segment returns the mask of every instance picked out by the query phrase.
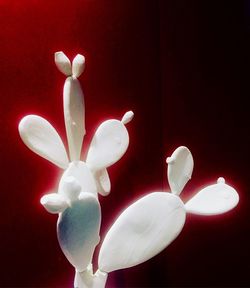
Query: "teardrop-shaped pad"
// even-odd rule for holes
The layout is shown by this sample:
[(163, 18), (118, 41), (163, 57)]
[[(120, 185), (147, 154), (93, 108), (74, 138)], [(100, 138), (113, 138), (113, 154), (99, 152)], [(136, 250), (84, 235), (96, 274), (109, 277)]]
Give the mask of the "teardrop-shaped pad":
[(96, 246), (99, 242), (100, 239), (99, 234), (101, 218), (101, 212), (99, 203), (97, 199), (93, 195), (89, 193), (84, 192), (79, 195), (79, 200), (72, 202), (71, 207), (67, 208), (64, 212), (59, 215), (57, 226), (57, 230), (58, 240), (61, 248), (69, 262), (76, 268), (78, 272), (84, 271), (91, 262), (94, 251)]
[(206, 187), (200, 191), (185, 204), (185, 209), (186, 207), (187, 212), (194, 214), (203, 215), (216, 215), (224, 213), (231, 210), (238, 204), (239, 200), (239, 196), (234, 188), (226, 184), (224, 178), (220, 177), (217, 181), (217, 184), (210, 185)]
[(126, 151), (128, 147), (129, 141), (129, 136), (127, 130), (125, 126), (121, 121), (117, 120), (107, 120), (100, 125), (97, 130), (91, 142), (87, 156), (86, 162), (93, 172), (94, 171), (101, 170), (110, 166), (119, 160), (123, 156)]
[(68, 166), (68, 159), (66, 151), (62, 141), (56, 130), (54, 128), (48, 121), (41, 117), (36, 115), (28, 115), (21, 120), (19, 124), (19, 132), (22, 139), (25, 144), (34, 152), (44, 158), (50, 161), (61, 168), (66, 169)]
[(170, 244), (178, 235), (181, 231), (185, 222), (185, 218), (186, 214), (183, 202), (176, 196), (170, 193), (156, 192), (147, 195), (134, 203), (125, 210), (117, 219), (108, 232), (101, 247), (99, 257), (99, 270), (106, 272), (111, 272), (115, 270), (131, 267), (148, 260), (160, 252)]
[(72, 73), (74, 77), (78, 78), (83, 72), (85, 68), (85, 57), (83, 55), (77, 54), (73, 60), (72, 65)]
[(171, 156), (167, 158), (168, 168), (168, 180), (171, 190), (172, 194), (180, 195), (183, 189), (187, 182), (191, 179), (194, 163), (192, 155), (188, 148), (184, 146), (180, 146), (175, 150)]
[(71, 62), (70, 61), (66, 55), (61, 51), (57, 52), (56, 52), (54, 56), (55, 58), (55, 63), (60, 72), (67, 76), (71, 76), (72, 74)]

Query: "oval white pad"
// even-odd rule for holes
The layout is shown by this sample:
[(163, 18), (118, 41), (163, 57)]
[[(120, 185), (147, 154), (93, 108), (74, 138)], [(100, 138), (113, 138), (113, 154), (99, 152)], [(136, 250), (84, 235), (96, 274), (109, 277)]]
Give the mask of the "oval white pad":
[(108, 232), (101, 247), (99, 257), (99, 269), (105, 272), (109, 272), (120, 269), (131, 267), (141, 263), (151, 258), (160, 252), (166, 247), (178, 236), (184, 225), (186, 212), (183, 203), (179, 197), (169, 193), (159, 192), (154, 192), (140, 199), (127, 208), (118, 218)]

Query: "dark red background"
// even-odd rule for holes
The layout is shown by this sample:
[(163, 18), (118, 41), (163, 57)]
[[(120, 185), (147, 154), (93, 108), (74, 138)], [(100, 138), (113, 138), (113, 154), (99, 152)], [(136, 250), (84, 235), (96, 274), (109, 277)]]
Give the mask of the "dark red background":
[(47, 213), (39, 203), (40, 197), (55, 187), (61, 172), (51, 164), (29, 151), (20, 140), (17, 130), (18, 121), (26, 114), (33, 113), (47, 118), (58, 130), (65, 141), (65, 135), (62, 110), (62, 89), (65, 77), (55, 68), (53, 52), (62, 50), (71, 58), (78, 53), (86, 55), (86, 71), (80, 79), (85, 94), (87, 135), (85, 145), (89, 143), (95, 129), (100, 122), (109, 118), (120, 118), (124, 112), (131, 109), (135, 112), (135, 117), (128, 127), (131, 138), (130, 147), (121, 161), (109, 169), (112, 183), (112, 192), (109, 197), (100, 199), (103, 210), (102, 237), (115, 218), (126, 205), (146, 193), (168, 188), (165, 159), (180, 145), (187, 145), (193, 153), (195, 164), (193, 178), (183, 191), (183, 200), (187, 199), (205, 184), (213, 183), (221, 175), (240, 192), (240, 203), (236, 209), (222, 216), (204, 217), (188, 215), (185, 227), (179, 237), (162, 253), (146, 263), (130, 269), (111, 273), (107, 287), (141, 287), (250, 286), (249, 191), (250, 184), (249, 163), (249, 109), (248, 100), (250, 92), (249, 69), (250, 6), (249, 1), (160, 1), (132, 0), (28, 1), (0, 1), (0, 112), (1, 130), (0, 149), (1, 153), (0, 236), (0, 287), (72, 287), (74, 271), (62, 254), (58, 245), (55, 232), (56, 216)]

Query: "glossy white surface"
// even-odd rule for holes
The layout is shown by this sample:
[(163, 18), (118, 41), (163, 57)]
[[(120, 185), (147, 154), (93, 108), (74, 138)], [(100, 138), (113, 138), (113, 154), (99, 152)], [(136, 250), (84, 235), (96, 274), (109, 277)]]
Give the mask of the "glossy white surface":
[(224, 178), (220, 177), (217, 181), (217, 184), (211, 185), (206, 187), (199, 192), (185, 204), (185, 209), (186, 207), (187, 212), (194, 214), (205, 215), (216, 215), (224, 213), (234, 208), (238, 204), (239, 198), (238, 194), (235, 189), (230, 186), (226, 184)]
[(111, 184), (107, 170), (104, 167), (104, 169), (96, 171), (94, 174), (95, 180), (96, 180), (97, 190), (102, 196), (106, 196), (110, 193), (111, 189)]
[(57, 193), (53, 193), (45, 195), (41, 198), (40, 202), (44, 207), (47, 211), (53, 214), (59, 213), (64, 211), (68, 206), (69, 208), (69, 204), (64, 196)]
[(83, 55), (77, 54), (73, 60), (72, 65), (72, 72), (73, 76), (77, 78), (78, 77), (82, 74), (85, 68), (85, 57)]
[(60, 195), (67, 199), (67, 200), (71, 202), (77, 200), (82, 190), (82, 186), (81, 185), (74, 176), (64, 176), (61, 186), (59, 190), (60, 191)]
[(113, 164), (121, 158), (127, 149), (129, 141), (129, 137), (125, 125), (131, 121), (134, 115), (132, 111), (125, 113), (121, 120), (107, 120), (99, 126), (92, 140), (87, 157), (87, 164), (80, 160), (82, 145), (85, 132), (85, 109), (83, 95), (80, 84), (77, 78), (83, 73), (85, 66), (85, 57), (79, 54), (74, 58), (72, 64), (66, 55), (62, 52), (56, 52), (55, 57), (55, 63), (58, 68), (67, 78), (64, 85), (63, 94), (64, 117), (70, 157), (70, 164), (66, 151), (59, 135), (50, 123), (39, 116), (31, 115), (23, 118), (19, 125), (20, 136), (24, 142), (31, 150), (65, 170), (61, 177), (57, 192), (45, 195), (41, 198), (40, 202), (49, 213), (59, 213), (57, 228), (57, 234), (60, 247), (71, 264), (76, 268), (75, 287), (82, 288), (104, 288), (108, 274), (99, 270), (95, 273), (90, 269), (92, 258), (95, 248), (99, 241), (99, 234), (101, 218), (101, 213), (97, 195), (97, 190), (101, 195), (106, 196), (110, 193), (111, 185), (108, 173), (106, 168)]
[(125, 125), (131, 121), (134, 115), (132, 111), (126, 112), (121, 120), (110, 119), (100, 125), (95, 133), (90, 145), (86, 162), (80, 161), (82, 144), (85, 133), (85, 109), (83, 95), (80, 84), (77, 78), (83, 73), (85, 66), (85, 57), (79, 54), (71, 62), (63, 52), (56, 52), (55, 61), (58, 68), (66, 77), (63, 93), (64, 114), (67, 136), (69, 146), (70, 164), (66, 151), (59, 135), (50, 123), (40, 116), (30, 115), (23, 118), (19, 125), (20, 136), (26, 145), (34, 152), (65, 170), (59, 183), (58, 192), (45, 195), (41, 198), (40, 202), (49, 213), (59, 213), (57, 228), (58, 240), (62, 250), (69, 261), (76, 269), (74, 286), (80, 288), (104, 288), (107, 278), (107, 273), (139, 264), (155, 256), (171, 243), (180, 233), (185, 222), (186, 212), (202, 215), (216, 215), (224, 213), (232, 209), (238, 204), (239, 196), (234, 188), (226, 184), (224, 178), (220, 177), (214, 185), (207, 186), (199, 192), (184, 205), (179, 196), (192, 174), (194, 164), (192, 155), (188, 148), (184, 146), (178, 147), (171, 156), (167, 158), (168, 168), (168, 180), (172, 193), (158, 192), (149, 194), (135, 202), (125, 210), (114, 223), (108, 232), (101, 247), (98, 261), (99, 269), (94, 274), (91, 263), (94, 251), (99, 241), (99, 234), (101, 219), (101, 211), (97, 196), (97, 192), (106, 197), (110, 193), (111, 185), (108, 173), (106, 168), (118, 161), (126, 151), (129, 143), (129, 136)]
[(85, 117), (83, 95), (79, 81), (75, 78), (71, 77), (68, 77), (65, 82), (64, 87), (63, 94), (64, 116), (67, 136), (69, 148), (69, 152), (71, 161), (80, 160), (81, 149), (82, 147), (83, 138), (86, 132), (85, 129)]
[(21, 138), (26, 145), (34, 152), (44, 158), (48, 160), (61, 168), (66, 169), (68, 166), (68, 159), (66, 151), (62, 141), (56, 130), (54, 128), (48, 121), (41, 117), (36, 115), (28, 115), (21, 120), (19, 124), (19, 131)]
[(168, 180), (171, 190), (171, 192), (177, 195), (180, 195), (187, 182), (191, 179), (194, 163), (192, 155), (188, 148), (184, 146), (180, 146), (175, 150), (171, 156), (167, 158), (168, 168)]
[(97, 193), (97, 188), (95, 180), (93, 175), (90, 170), (87, 166), (83, 161), (75, 161), (70, 163), (68, 169), (64, 171), (59, 183), (58, 193), (65, 195), (66, 195), (68, 190), (65, 190), (65, 184), (67, 187), (67, 183), (71, 178), (68, 177), (73, 177), (81, 187), (81, 192), (87, 192), (91, 193), (94, 195), (98, 194)]
[(60, 52), (56, 52), (54, 56), (55, 63), (60, 72), (67, 76), (71, 76), (72, 74), (71, 64), (70, 61), (66, 55), (61, 51)]
[(127, 112), (126, 112), (122, 118), (121, 122), (125, 125), (127, 124), (133, 119), (134, 115), (133, 111), (129, 111)]
[(122, 122), (118, 120), (108, 120), (102, 123), (98, 128), (91, 142), (87, 156), (86, 162), (93, 172), (94, 171), (101, 170), (110, 166), (119, 160), (123, 156), (127, 149), (129, 142), (129, 136), (126, 128)]
[(94, 250), (100, 239), (99, 234), (101, 219), (101, 215), (100, 206), (98, 200), (92, 194), (84, 192), (79, 195), (79, 200), (72, 202), (69, 208), (59, 215), (57, 227), (58, 240), (62, 250), (69, 261), (79, 272), (84, 271), (91, 262)]
[(76, 270), (74, 282), (74, 287), (77, 288), (104, 288), (105, 286), (108, 274), (100, 271), (101, 270), (97, 270), (95, 274), (93, 274), (93, 270), (92, 265), (89, 265), (86, 270), (82, 272), (77, 272)]
[(109, 272), (116, 270), (130, 267), (141, 263), (151, 258), (160, 252), (170, 244), (178, 235), (181, 231), (185, 222), (185, 218), (186, 214), (183, 202), (176, 196), (170, 193), (156, 192), (147, 195), (134, 203), (125, 210), (117, 219), (108, 232), (101, 247), (98, 261), (100, 271)]

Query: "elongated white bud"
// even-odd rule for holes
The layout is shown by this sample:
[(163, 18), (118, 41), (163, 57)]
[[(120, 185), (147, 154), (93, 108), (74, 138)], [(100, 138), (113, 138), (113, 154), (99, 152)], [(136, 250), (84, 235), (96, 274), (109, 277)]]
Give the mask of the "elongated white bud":
[(72, 73), (74, 77), (78, 78), (83, 72), (85, 68), (85, 57), (82, 55), (78, 54), (73, 60), (72, 65)]
[(133, 119), (134, 115), (133, 111), (129, 111), (125, 113), (121, 121), (124, 125), (125, 125), (131, 121)]
[(55, 53), (55, 63), (60, 72), (67, 76), (71, 76), (72, 74), (72, 70), (70, 61), (66, 55), (61, 51)]
[(66, 130), (69, 148), (69, 152), (71, 161), (80, 160), (81, 149), (82, 147), (83, 138), (85, 134), (85, 111), (83, 95), (79, 81), (75, 78), (70, 77), (66, 79), (63, 92), (64, 96), (64, 114)]

